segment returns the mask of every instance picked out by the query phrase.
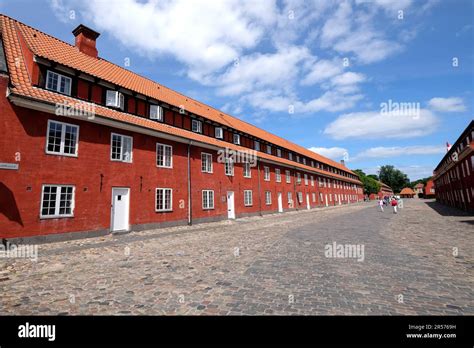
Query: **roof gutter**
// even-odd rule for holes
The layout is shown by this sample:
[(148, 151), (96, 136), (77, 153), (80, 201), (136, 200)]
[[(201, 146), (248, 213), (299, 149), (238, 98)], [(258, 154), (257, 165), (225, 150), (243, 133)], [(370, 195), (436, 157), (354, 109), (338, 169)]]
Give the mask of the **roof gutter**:
[[(116, 128), (169, 140), (185, 144), (189, 144), (190, 140), (187, 138), (158, 131), (124, 122), (117, 121), (110, 118), (95, 114), (94, 117), (86, 118), (80, 115), (72, 115), (62, 116), (74, 119)], [(56, 109), (55, 104), (20, 95), (13, 93), (8, 87), (7, 92), (7, 97), (12, 103), (18, 106), (43, 112), (53, 114), (55, 114)], [(300, 168), (293, 165), (280, 162), (269, 159), (258, 157), (262, 162), (274, 164), (284, 167), (302, 171), (312, 172), (315, 174), (328, 178), (335, 179), (362, 185), (360, 181), (348, 178), (340, 178), (324, 172), (309, 169)], [(215, 150), (220, 150), (224, 147), (217, 146), (194, 140), (193, 139), (193, 144), (205, 148)]]

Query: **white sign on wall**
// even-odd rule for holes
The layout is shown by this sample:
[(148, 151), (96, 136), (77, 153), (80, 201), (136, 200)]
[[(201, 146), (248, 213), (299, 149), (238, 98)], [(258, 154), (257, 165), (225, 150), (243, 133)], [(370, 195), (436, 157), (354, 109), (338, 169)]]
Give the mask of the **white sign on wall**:
[(15, 163), (0, 163), (0, 169), (14, 170), (18, 170), (19, 168), (19, 164)]

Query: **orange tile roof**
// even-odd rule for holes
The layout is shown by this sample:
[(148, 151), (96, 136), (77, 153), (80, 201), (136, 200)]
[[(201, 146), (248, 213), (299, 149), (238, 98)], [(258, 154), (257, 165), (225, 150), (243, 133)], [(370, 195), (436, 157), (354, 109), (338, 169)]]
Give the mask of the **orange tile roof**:
[(379, 181), (379, 182), (383, 188), (390, 189), (388, 190), (392, 191), (392, 188), (386, 184), (381, 181)]
[[(79, 100), (32, 86), (26, 65), (22, 59), (19, 63), (16, 58), (25, 56), (20, 44), (20, 37), (24, 39), (28, 47), (34, 55), (41, 57), (147, 96), (175, 106), (183, 106), (187, 111), (237, 130), (251, 135), (326, 164), (355, 175), (351, 170), (339, 163), (326, 158), (307, 149), (213, 108), (181, 94), (166, 87), (100, 58), (94, 58), (79, 51), (76, 47), (37, 30), (4, 15), (0, 14), (0, 28), (3, 38), (6, 58), (12, 86), (11, 93), (50, 103), (62, 103), (66, 101), (77, 104)], [(248, 149), (185, 130), (100, 106), (96, 104), (96, 113), (102, 116), (147, 128), (222, 147), (244, 150)], [(259, 151), (258, 156), (343, 180), (359, 183), (361, 181), (352, 179), (264, 153)]]
[(411, 188), (407, 187), (401, 190), (400, 195), (415, 195), (415, 193)]

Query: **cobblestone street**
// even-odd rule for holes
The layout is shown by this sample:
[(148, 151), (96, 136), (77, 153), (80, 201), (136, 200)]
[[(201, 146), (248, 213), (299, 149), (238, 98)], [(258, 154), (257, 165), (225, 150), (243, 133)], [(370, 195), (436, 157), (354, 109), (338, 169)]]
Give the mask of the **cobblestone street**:
[[(278, 314), (329, 315), (340, 314), (373, 315), (407, 314), (474, 315), (474, 217), (462, 214), (431, 201), (405, 199), (405, 207), (396, 215), (387, 207), (384, 212), (378, 211), (374, 202), (251, 218), (133, 233), (115, 236), (39, 245), (39, 258), (37, 262), (21, 259), (0, 259), (0, 314), (52, 314), (146, 314), (237, 315)], [(331, 258), (325, 256), (325, 245), (340, 244), (364, 245), (364, 258)], [(457, 258), (452, 254), (457, 247)]]

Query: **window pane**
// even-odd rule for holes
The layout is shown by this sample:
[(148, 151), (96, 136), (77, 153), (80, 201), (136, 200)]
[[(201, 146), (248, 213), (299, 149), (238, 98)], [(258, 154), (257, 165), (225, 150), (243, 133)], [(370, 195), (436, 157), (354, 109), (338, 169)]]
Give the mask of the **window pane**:
[(54, 73), (55, 72), (48, 71), (47, 75), (48, 75), (47, 85), (47, 89), (53, 90), (57, 91), (58, 87), (58, 74)]
[(121, 152), (122, 138), (118, 135), (113, 134), (112, 137), (112, 159), (117, 160), (119, 160), (121, 157)]
[(60, 81), (60, 87), (59, 92), (67, 94), (70, 94), (70, 91), (71, 79), (67, 77), (63, 76), (61, 76)]
[(126, 162), (131, 162), (132, 158), (132, 138), (130, 137), (122, 137), (123, 145), (123, 152), (122, 150), (123, 155), (122, 160)]
[(171, 158), (172, 154), (171, 152), (171, 148), (170, 146), (166, 146), (165, 149), (165, 166), (170, 167), (171, 167)]
[(76, 152), (77, 131), (77, 127), (73, 126), (66, 125), (65, 128), (65, 138), (64, 149), (64, 153), (69, 154), (75, 154)]
[(55, 152), (60, 153), (61, 147), (61, 138), (62, 124), (54, 122), (50, 122), (49, 126), (48, 143), (47, 149), (51, 152)]

